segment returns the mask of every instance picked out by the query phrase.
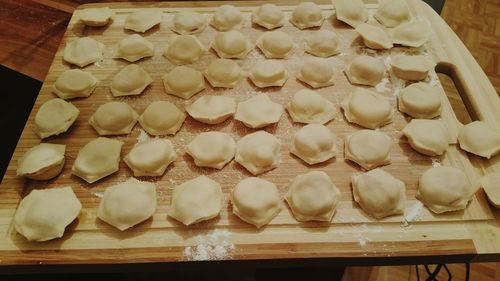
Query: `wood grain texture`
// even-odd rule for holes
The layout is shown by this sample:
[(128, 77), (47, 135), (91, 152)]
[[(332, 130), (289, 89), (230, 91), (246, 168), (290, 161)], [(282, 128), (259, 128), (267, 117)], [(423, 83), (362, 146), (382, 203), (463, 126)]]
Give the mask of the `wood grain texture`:
[[(500, 245), (491, 244), (500, 237), (495, 211), (490, 210), (483, 193), (479, 192), (465, 211), (436, 215), (423, 208), (418, 221), (412, 222), (410, 227), (401, 227), (402, 216), (397, 216), (378, 221), (366, 216), (352, 200), (350, 185), (351, 174), (360, 172), (359, 168), (343, 159), (342, 154), (324, 164), (309, 167), (289, 154), (290, 136), (300, 128), (284, 115), (279, 124), (265, 129), (280, 137), (282, 162), (278, 168), (261, 176), (277, 184), (283, 195), (292, 177), (313, 169), (327, 172), (342, 192), (341, 202), (332, 223), (297, 223), (286, 207), (266, 228), (257, 230), (231, 214), (227, 196), (236, 183), (250, 174), (233, 161), (221, 171), (197, 168), (189, 157), (184, 155), (184, 145), (200, 132), (211, 130), (226, 131), (238, 139), (252, 131), (236, 121), (230, 120), (218, 125), (208, 127), (188, 118), (180, 132), (172, 140), (180, 156), (164, 176), (152, 179), (158, 184), (158, 208), (153, 218), (125, 232), (120, 232), (96, 218), (96, 207), (99, 203), (99, 194), (108, 186), (130, 177), (132, 172), (121, 162), (120, 171), (94, 184), (87, 184), (69, 173), (78, 152), (86, 143), (98, 136), (87, 122), (97, 106), (113, 99), (108, 88), (112, 77), (128, 62), (112, 59), (113, 47), (126, 35), (131, 33), (122, 29), (125, 16), (136, 8), (159, 7), (165, 11), (162, 24), (144, 35), (156, 45), (154, 58), (141, 60), (138, 64), (151, 74), (155, 82), (140, 96), (117, 99), (127, 102), (140, 114), (152, 100), (170, 100), (182, 108), (191, 102), (165, 95), (160, 78), (174, 66), (161, 56), (168, 39), (173, 33), (168, 29), (173, 13), (189, 6), (209, 14), (220, 2), (164, 2), (159, 3), (109, 4), (118, 13), (113, 23), (106, 28), (89, 28), (82, 25), (73, 16), (47, 76), (0, 188), (0, 238), (0, 265), (35, 264), (39, 262), (50, 264), (66, 264), (87, 263), (102, 264), (182, 261), (185, 246), (196, 246), (196, 236), (206, 234), (215, 229), (225, 229), (231, 232), (229, 239), (236, 246), (227, 258), (239, 260), (304, 258), (400, 257), (434, 255), (454, 256), (461, 255), (468, 260), (484, 255), (495, 259), (500, 253)], [(72, 101), (82, 112), (69, 132), (45, 141), (66, 144), (67, 161), (62, 174), (53, 180), (45, 182), (26, 181), (15, 176), (16, 161), (26, 150), (40, 142), (33, 132), (33, 118), (42, 103), (55, 97), (50, 90), (57, 76), (71, 67), (62, 61), (62, 54), (65, 44), (80, 36), (91, 36), (106, 45), (105, 58), (102, 62), (85, 68), (101, 80), (92, 97)], [(30, 243), (14, 231), (11, 222), (19, 200), (34, 188), (56, 187), (63, 184), (71, 185), (84, 207), (77, 221), (70, 225), (64, 238), (44, 243)], [(480, 117), (497, 128), (498, 111), (492, 113), (491, 85), (481, 71), (472, 71), (479, 67), (447, 25), (430, 8), (419, 1), (413, 0), (411, 4), (413, 13), (429, 20), (435, 31), (427, 50), (435, 60), (448, 62), (471, 71), (460, 76), (466, 90), (473, 86), (481, 86), (483, 91), (468, 97)], [(187, 228), (172, 220), (166, 218), (172, 187), (203, 173), (222, 184), (225, 195), (225, 206), (219, 218)], [(383, 168), (406, 183), (409, 209), (416, 203), (414, 196), (419, 175), (432, 165), (432, 160), (413, 151), (400, 132), (409, 120), (398, 112), (393, 123), (381, 129), (393, 138), (392, 164)], [(322, 28), (336, 30), (342, 37), (342, 46), (347, 54), (329, 59), (338, 71), (335, 85), (318, 91), (337, 105), (353, 88), (341, 71), (356, 53), (363, 52), (353, 30), (331, 18), (331, 3), (322, 2), (325, 13), (330, 16)], [(291, 75), (283, 89), (258, 90), (247, 79), (231, 90), (222, 90), (209, 87), (200, 95), (215, 94), (229, 95), (241, 101), (259, 92), (267, 92), (273, 101), (285, 104), (293, 93), (307, 87), (295, 79), (296, 66), (303, 54), (303, 45), (299, 43), (295, 54), (284, 63)], [(498, 157), (489, 161), (471, 158), (452, 145), (444, 157), (435, 161), (463, 169), (473, 184), (482, 173), (484, 169), (497, 169)], [(339, 116), (327, 126), (339, 136), (339, 149), (345, 137), (360, 128), (347, 123), (339, 111)], [(253, 42), (263, 31), (259, 28), (250, 26), (249, 13), (257, 3), (250, 1), (236, 2), (246, 14), (246, 26), (243, 31)], [(443, 91), (444, 106), (443, 119), (452, 132), (460, 127)], [(137, 141), (139, 130), (138, 124), (131, 134), (117, 138), (124, 142), (122, 157), (126, 154)], [(254, 49), (241, 63), (245, 71), (264, 56)], [(297, 43), (310, 31), (299, 31), (288, 23), (282, 30), (290, 33)], [(211, 27), (198, 36), (207, 46), (215, 33)], [(202, 70), (215, 54), (210, 52), (192, 67)], [(391, 82), (384, 93), (395, 107), (394, 86)], [(282, 6), (288, 15), (293, 6)], [(432, 73), (433, 80), (438, 83), (436, 74)]]

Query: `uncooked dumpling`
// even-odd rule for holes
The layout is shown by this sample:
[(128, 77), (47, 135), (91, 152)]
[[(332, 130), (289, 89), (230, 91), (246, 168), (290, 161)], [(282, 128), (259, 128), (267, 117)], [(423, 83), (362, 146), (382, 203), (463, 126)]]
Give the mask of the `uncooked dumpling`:
[(74, 193), (71, 187), (67, 186), (47, 189), (35, 189), (22, 199), (15, 214), (13, 222), (15, 230), (30, 241), (38, 241), (40, 242), (62, 237), (67, 226), (76, 219), (80, 212), (82, 205)]
[(319, 124), (310, 124), (305, 126), (295, 134), (292, 142), (291, 153), (302, 159), (302, 160), (311, 165), (323, 162), (335, 156), (337, 152), (336, 143), (337, 138), (335, 134), (329, 130), (326, 126)]
[(124, 28), (127, 29), (142, 33), (145, 32), (162, 21), (162, 11), (154, 9), (141, 9), (133, 12), (126, 18)]
[(249, 78), (257, 87), (261, 88), (275, 86), (282, 87), (288, 78), (288, 72), (280, 61), (276, 60), (263, 60), (257, 62), (250, 71)]
[(68, 43), (65, 48), (63, 58), (68, 63), (76, 65), (80, 67), (84, 67), (92, 63), (99, 61), (103, 59), (103, 53), (105, 48), (104, 44), (101, 43), (92, 38), (88, 37), (81, 37), (77, 39)]
[(246, 135), (237, 142), (237, 148), (235, 157), (235, 161), (241, 165), (254, 175), (258, 175), (273, 169), (276, 168), (280, 160), (280, 144), (278, 139), (274, 136), (264, 131), (259, 131)]
[(202, 44), (195, 36), (191, 35), (178, 35), (171, 38), (163, 54), (163, 56), (170, 60), (173, 63), (179, 65), (185, 64), (189, 64), (199, 60), (206, 52), (205, 48)]
[(311, 58), (305, 58), (299, 67), (299, 71), (297, 74), (297, 79), (307, 84), (313, 88), (318, 88), (330, 86), (335, 83), (335, 77), (333, 67), (329, 64), (327, 60), (318, 58)]
[(399, 78), (407, 80), (413, 80), (417, 81), (419, 80), (423, 80), (427, 77), (430, 70), (434, 68), (435, 64), (433, 61), (426, 56), (422, 55), (405, 55), (399, 54), (391, 57), (391, 65), (393, 73)]
[(137, 95), (141, 94), (153, 81), (153, 80), (147, 72), (139, 66), (135, 64), (131, 64), (122, 68), (112, 79), (110, 89), (114, 97)]
[(30, 179), (39, 180), (47, 180), (56, 177), (63, 169), (65, 161), (65, 145), (45, 143), (41, 143), (33, 147), (26, 151), (21, 158), (18, 159), (17, 164), (17, 170), (16, 172), (17, 176), (22, 176)]
[(248, 53), (252, 50), (252, 45), (248, 39), (240, 32), (235, 30), (231, 30), (226, 32), (219, 32), (216, 34), (211, 46), (216, 52), (220, 58), (232, 58), (241, 59), (245, 58)]
[(108, 7), (104, 7), (100, 8), (86, 8), (78, 11), (78, 16), (81, 22), (88, 26), (98, 27), (107, 25), (111, 21), (115, 14), (115, 12)]
[(410, 21), (412, 17), (409, 9), (407, 5), (406, 0), (384, 0), (379, 3), (379, 7), (373, 17), (382, 24), (387, 27), (395, 27), (405, 22)]
[(242, 71), (240, 66), (234, 61), (229, 59), (215, 59), (210, 62), (204, 74), (209, 83), (214, 87), (234, 88), (244, 75), (243, 71)]
[(35, 124), (34, 131), (41, 139), (46, 138), (54, 135), (58, 135), (67, 131), (77, 118), (80, 112), (74, 105), (61, 99), (56, 99), (49, 100), (41, 105), (35, 116), (34, 122)]
[(398, 99), (399, 110), (415, 118), (430, 119), (441, 115), (441, 93), (435, 88), (426, 83), (418, 82), (419, 83), (414, 83), (401, 90)]
[(262, 51), (266, 58), (276, 59), (281, 58), (287, 58), (293, 53), (294, 49), (294, 44), (291, 38), (287, 33), (277, 30), (263, 33), (258, 39), (256, 44), (258, 48)]
[(380, 219), (388, 216), (404, 214), (405, 203), (406, 199), (405, 188), (405, 184), (380, 168), (358, 175), (353, 175), (352, 179), (353, 195), (354, 199), (366, 213), (378, 219)]
[(234, 100), (235, 99), (223, 96), (206, 95), (199, 98), (190, 105), (186, 106), (186, 110), (191, 117), (200, 122), (207, 124), (218, 124), (223, 122), (234, 114), (236, 110), (236, 105)]
[(339, 190), (333, 183), (330, 178), (325, 172), (319, 171), (313, 171), (308, 173), (296, 176), (292, 182), (285, 198), (292, 211), (293, 215), (297, 220), (302, 222), (309, 221), (331, 221), (341, 197), (341, 194)]
[(168, 73), (162, 77), (164, 87), (167, 94), (170, 94), (181, 98), (188, 99), (197, 93), (205, 89), (205, 85), (203, 76), (201, 72), (192, 68), (185, 66), (177, 66)]
[(266, 180), (255, 177), (249, 177), (239, 182), (232, 191), (231, 196), (231, 201), (233, 208), (233, 213), (246, 222), (254, 225), (259, 228), (269, 223), (281, 210), (281, 200), (279, 192), (275, 184)]
[(378, 50), (379, 49), (390, 49), (393, 47), (393, 43), (388, 32), (384, 28), (365, 23), (362, 23), (356, 27), (356, 30), (363, 40), (363, 43), (369, 48)]
[(412, 119), (408, 125), (402, 130), (403, 134), (407, 137), (412, 148), (421, 153), (430, 156), (435, 156), (444, 154), (447, 150), (450, 137), (444, 123), (440, 120), (418, 119)]
[(134, 62), (146, 57), (152, 57), (154, 54), (154, 45), (149, 41), (140, 35), (138, 34), (133, 34), (125, 38), (120, 41), (117, 48), (116, 55), (117, 58), (122, 58), (130, 62)]
[(480, 179), (480, 184), (483, 188), (483, 189), (486, 194), (489, 201), (498, 209), (500, 209), (500, 172), (492, 172), (488, 174), (487, 174)]
[(183, 11), (176, 13), (173, 19), (173, 24), (171, 30), (179, 34), (193, 34), (201, 32), (205, 29), (208, 23), (208, 18), (203, 14), (197, 12), (189, 11)]
[(222, 205), (222, 191), (220, 185), (213, 180), (205, 176), (200, 176), (175, 187), (174, 187), (171, 206), (168, 215), (187, 226), (203, 221), (211, 219), (219, 215)]
[(377, 85), (382, 79), (385, 73), (385, 67), (384, 62), (380, 59), (365, 55), (361, 55), (354, 58), (345, 71), (346, 74), (349, 80), (352, 84), (364, 85), (373, 86)]
[(315, 56), (322, 57), (328, 57), (339, 54), (341, 52), (340, 45), (340, 41), (338, 36), (335, 32), (327, 30), (320, 30), (314, 32), (306, 38), (305, 43), (305, 51)]
[(227, 31), (233, 29), (237, 29), (241, 28), (244, 19), (242, 14), (239, 9), (232, 5), (220, 5), (216, 10), (212, 18), (211, 25), (216, 29), (220, 31)]
[(389, 136), (381, 132), (373, 130), (360, 130), (347, 137), (345, 144), (345, 158), (358, 164), (366, 170), (370, 170), (380, 166), (390, 164), (391, 161), (390, 154), (392, 140)]
[(215, 132), (203, 132), (196, 136), (187, 146), (186, 152), (194, 159), (196, 166), (203, 167), (207, 167), (221, 169), (234, 158), (236, 148), (236, 144), (232, 137), (228, 134), (214, 131)]
[(72, 168), (72, 173), (89, 183), (95, 182), (119, 170), (120, 153), (123, 143), (124, 142), (104, 137), (100, 137), (89, 142), (79, 151)]
[(280, 119), (283, 112), (283, 108), (280, 104), (272, 102), (270, 98), (265, 94), (260, 94), (238, 104), (235, 116), (234, 115), (235, 120), (241, 121), (245, 126), (256, 129), (257, 128), (261, 128), (271, 124), (279, 122)]
[(361, 88), (358, 88), (343, 100), (341, 106), (348, 121), (357, 124), (366, 128), (374, 129), (385, 125), (391, 122), (394, 111), (388, 99), (372, 91)]
[(429, 26), (426, 22), (422, 21), (412, 21), (401, 24), (392, 30), (391, 35), (394, 44), (399, 44), (404, 46), (415, 47), (419, 47), (426, 43), (429, 39), (431, 31)]
[(315, 91), (305, 89), (299, 91), (295, 94), (287, 105), (286, 108), (291, 117), (294, 122), (305, 123), (313, 123), (324, 124), (336, 117), (336, 110), (334, 105)]
[(133, 172), (134, 176), (138, 177), (143, 176), (159, 176), (163, 175), (166, 169), (177, 157), (176, 153), (171, 142), (166, 139), (154, 138), (136, 144), (125, 157), (124, 161)]
[(60, 98), (67, 100), (79, 97), (89, 97), (96, 87), (98, 80), (89, 72), (83, 71), (79, 69), (72, 69), (66, 71), (59, 75), (54, 84), (52, 88), (52, 92), (56, 94)]
[(484, 157), (488, 159), (500, 152), (500, 132), (484, 122), (479, 121), (475, 121), (463, 126), (459, 134), (458, 139), (461, 148), (466, 151), (479, 156)]
[(134, 226), (148, 219), (154, 214), (156, 207), (156, 187), (154, 183), (146, 182), (142, 182), (134, 178), (131, 178), (126, 181), (106, 188), (97, 211), (98, 218), (115, 227), (122, 231)]
[(286, 20), (284, 14), (279, 7), (274, 4), (267, 3), (262, 5), (252, 13), (252, 22), (267, 29), (273, 29), (284, 26)]
[(117, 135), (126, 134), (130, 133), (132, 129), (136, 123), (138, 118), (138, 114), (128, 104), (124, 102), (119, 102), (113, 101), (104, 104), (98, 107), (96, 111), (89, 120), (89, 122), (99, 135)]
[(184, 121), (186, 116), (184, 112), (180, 111), (175, 105), (170, 102), (166, 101), (154, 101), (147, 107), (139, 118), (139, 122), (144, 129), (151, 135), (175, 135), (182, 125)]
[(334, 2), (336, 18), (341, 21), (342, 21), (355, 28), (368, 20), (368, 11), (363, 2), (363, 0), (335, 0)]
[(322, 25), (325, 18), (320, 7), (316, 4), (312, 2), (302, 2), (296, 6), (291, 16), (290, 21), (295, 26), (300, 29), (304, 29), (314, 27), (319, 27)]
[(423, 202), (429, 209), (435, 213), (440, 213), (465, 209), (475, 192), (474, 188), (470, 184), (464, 172), (457, 168), (453, 167), (440, 166), (438, 167), (433, 167), (425, 171), (419, 179), (419, 186), (416, 194), (416, 198)]

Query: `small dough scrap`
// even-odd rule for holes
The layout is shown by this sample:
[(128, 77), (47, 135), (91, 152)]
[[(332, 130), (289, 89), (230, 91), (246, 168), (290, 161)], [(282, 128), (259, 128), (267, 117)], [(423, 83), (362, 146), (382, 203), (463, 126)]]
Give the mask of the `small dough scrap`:
[(231, 201), (233, 208), (233, 213), (246, 222), (252, 224), (258, 228), (259, 228), (269, 223), (272, 219), (278, 215), (281, 210), (281, 201), (280, 194), (275, 184), (269, 181), (255, 177), (250, 177), (244, 179), (237, 184), (231, 193)]
[(385, 171), (379, 168), (367, 172), (359, 175), (353, 175), (352, 179), (353, 195), (354, 199), (368, 215), (378, 219), (394, 215), (400, 215), (404, 214), (406, 197), (405, 190), (405, 183), (397, 179)]
[(78, 16), (81, 22), (88, 26), (97, 27), (105, 26), (112, 21), (113, 17), (115, 16), (115, 12), (108, 7), (102, 7), (100, 8), (86, 8), (78, 11)]
[(279, 7), (274, 4), (267, 3), (262, 5), (253, 12), (252, 17), (252, 22), (269, 30), (281, 27), (285, 24), (286, 20), (284, 14)]
[(346, 23), (351, 26), (355, 28), (361, 24), (366, 22), (369, 18), (367, 9), (364, 4), (363, 0), (335, 0), (334, 2), (336, 18), (341, 21)]
[(150, 29), (162, 21), (162, 11), (154, 9), (142, 9), (133, 12), (126, 17), (124, 28), (137, 32), (143, 33)]
[(345, 71), (347, 77), (352, 84), (362, 85), (373, 86), (377, 85), (383, 78), (385, 74), (385, 66), (383, 61), (379, 58), (375, 58), (370, 56), (364, 55), (360, 55), (353, 59)]
[(205, 15), (197, 12), (191, 11), (183, 11), (176, 13), (173, 19), (173, 24), (171, 30), (179, 34), (193, 34), (202, 32), (206, 28), (208, 24), (208, 17)]
[(94, 63), (103, 59), (103, 53), (106, 46), (92, 38), (88, 37), (81, 37), (77, 39), (68, 43), (64, 49), (63, 60), (71, 64), (77, 65), (79, 67), (84, 67), (90, 64)]
[(61, 187), (46, 189), (35, 189), (22, 199), (18, 207), (13, 220), (16, 231), (25, 237), (28, 241), (36, 241), (40, 242), (62, 237), (66, 227), (78, 217), (82, 206), (71, 187), (70, 186)]
[(177, 65), (189, 64), (198, 61), (206, 52), (206, 50), (202, 43), (198, 40), (196, 36), (192, 35), (178, 35), (172, 37), (163, 54), (163, 56), (169, 60), (173, 63)]
[(76, 120), (80, 112), (74, 105), (61, 99), (56, 98), (49, 100), (40, 106), (34, 120), (35, 125), (34, 130), (37, 135), (41, 138), (45, 138), (66, 132), (69, 128)]
[(460, 148), (468, 152), (479, 156), (484, 157), (489, 159), (495, 155), (500, 152), (500, 132), (492, 127), (490, 127), (487, 123), (479, 121), (474, 121), (462, 127), (458, 137)]
[(156, 184), (149, 182), (142, 182), (134, 178), (131, 178), (126, 181), (106, 188), (97, 211), (98, 218), (122, 231), (132, 227), (150, 218), (155, 212), (157, 203), (156, 194)]
[(252, 133), (245, 136), (238, 141), (236, 150), (235, 161), (241, 165), (254, 175), (258, 175), (276, 168), (280, 160), (280, 142), (275, 136), (264, 131), (259, 131)]
[(153, 43), (149, 41), (140, 35), (138, 34), (133, 34), (127, 37), (126, 37), (119, 42), (116, 53), (115, 57), (124, 59), (130, 62), (134, 62), (146, 57), (152, 57), (154, 54), (154, 47)]
[(435, 67), (435, 63), (431, 59), (424, 55), (405, 55), (399, 54), (391, 57), (391, 65), (393, 73), (399, 78), (407, 80), (412, 80), (416, 81), (423, 80), (428, 76), (429, 71)]
[(271, 124), (277, 123), (281, 118), (283, 112), (283, 108), (281, 104), (275, 103), (265, 94), (260, 94), (255, 96), (254, 96), (247, 100), (239, 103), (238, 104), (236, 112), (234, 119), (242, 122), (247, 127), (256, 129), (265, 127)]
[(418, 152), (430, 156), (435, 156), (444, 154), (447, 150), (450, 137), (445, 125), (441, 120), (417, 119), (412, 119), (408, 125), (402, 130), (403, 134), (407, 137), (411, 147)]
[(307, 173), (296, 176), (292, 182), (285, 198), (296, 220), (301, 222), (310, 221), (331, 221), (341, 197), (341, 194), (339, 190), (333, 183), (330, 178), (325, 172), (319, 171), (312, 171)]
[(227, 31), (233, 29), (239, 29), (243, 24), (244, 17), (243, 16), (239, 9), (232, 5), (220, 5), (216, 10), (212, 18), (211, 25), (219, 31)]
[(116, 135), (129, 134), (136, 123), (139, 116), (131, 106), (124, 102), (113, 101), (101, 105), (98, 108), (89, 120), (89, 124), (97, 131), (99, 135)]
[(145, 131), (151, 135), (157, 136), (162, 135), (175, 135), (180, 128), (181, 128), (186, 116), (186, 114), (180, 110), (173, 104), (167, 101), (157, 101), (150, 103), (139, 118), (139, 122)]
[(286, 108), (291, 117), (294, 122), (303, 123), (307, 124), (312, 123), (324, 124), (334, 119), (336, 115), (336, 110), (334, 104), (316, 92), (308, 89), (304, 89), (299, 91), (295, 94), (287, 105)]
[(33, 147), (26, 151), (21, 158), (18, 159), (17, 170), (16, 172), (17, 176), (21, 176), (35, 180), (48, 180), (57, 176), (63, 169), (65, 161), (65, 145), (45, 143), (41, 143)]
[(166, 93), (172, 95), (185, 99), (189, 99), (194, 95), (205, 89), (205, 85), (203, 75), (201, 72), (190, 67), (184, 66), (177, 66), (168, 73), (162, 77), (163, 83)]
[(380, 166), (387, 165), (391, 163), (390, 153), (392, 141), (390, 137), (384, 133), (377, 131), (363, 129), (365, 130), (360, 130), (348, 136), (345, 142), (345, 158), (356, 163), (366, 170), (370, 170)]
[(113, 78), (111, 82), (110, 90), (114, 97), (137, 95), (141, 94), (153, 81), (150, 75), (143, 69), (139, 66), (135, 64), (131, 64), (122, 68)]
[(392, 118), (394, 111), (388, 99), (372, 91), (361, 88), (358, 88), (342, 101), (341, 106), (344, 112), (346, 118), (349, 122), (354, 123), (366, 128), (375, 129), (383, 126), (392, 122)]
[(441, 93), (435, 88), (424, 82), (418, 82), (410, 85), (401, 90), (398, 99), (399, 110), (415, 118), (426, 119), (431, 119), (441, 115), (442, 108), (441, 99)]
[(231, 59), (229, 58), (241, 59), (245, 58), (250, 51), (251, 51), (253, 47), (251, 42), (240, 32), (235, 30), (232, 30), (224, 32), (219, 32), (216, 34), (211, 46), (215, 51), (220, 58)]
[(262, 60), (264, 61), (259, 61), (255, 64), (250, 72), (249, 76), (250, 80), (254, 83), (254, 85), (260, 88), (271, 87), (273, 86), (282, 87), (285, 83), (288, 78), (288, 72), (285, 68), (282, 62), (275, 60)]
[(228, 134), (214, 131), (210, 132), (203, 132), (196, 136), (187, 146), (186, 152), (194, 159), (196, 166), (201, 167), (206, 167), (218, 169), (221, 169), (234, 158), (236, 148), (236, 144), (232, 137)]
[(409, 8), (405, 0), (384, 0), (379, 3), (378, 8), (373, 17), (379, 22), (386, 27), (395, 27), (405, 22), (409, 22), (412, 18)]
[(391, 49), (393, 47), (393, 43), (390, 35), (384, 28), (369, 24), (363, 23), (356, 27), (356, 30), (363, 40), (363, 43), (369, 48), (377, 50)]
[(166, 139), (154, 138), (136, 144), (125, 157), (123, 160), (133, 172), (134, 176), (138, 177), (143, 176), (162, 176), (169, 165), (178, 157), (171, 142), (172, 141)]
[(200, 176), (175, 187), (174, 186), (171, 205), (168, 216), (173, 218), (188, 226), (196, 223), (214, 218), (218, 216), (222, 207), (222, 193), (221, 186), (215, 181), (205, 176)]
[(124, 142), (104, 137), (100, 137), (87, 143), (79, 152), (72, 167), (72, 173), (89, 183), (95, 182), (105, 177), (114, 173), (119, 170), (119, 165), (121, 149)]
[(500, 172), (493, 172), (488, 174), (487, 174), (480, 179), (480, 184), (483, 188), (484, 192), (486, 193), (487, 197), (491, 204), (495, 206), (498, 209), (500, 209)]
[(280, 59), (287, 58), (293, 53), (294, 49), (294, 44), (291, 37), (287, 33), (277, 30), (263, 33), (258, 39), (256, 44), (258, 48), (262, 51), (266, 58), (275, 59)]
[(244, 75), (244, 74), (241, 68), (235, 61), (228, 59), (213, 59), (210, 63), (204, 73), (205, 76), (208, 81), (213, 87), (234, 88)]
[(339, 36), (335, 32), (327, 30), (320, 30), (314, 32), (306, 38), (305, 43), (305, 52), (313, 55), (319, 57), (324, 57), (324, 58), (336, 55), (341, 52)]
[(233, 98), (222, 96), (208, 95), (199, 98), (190, 105), (186, 106), (186, 110), (191, 117), (198, 121), (209, 125), (222, 123), (230, 117), (234, 115), (236, 108), (235, 100)]
[(423, 173), (419, 180), (419, 186), (416, 194), (416, 198), (424, 203), (429, 209), (435, 213), (441, 213), (465, 209), (468, 203), (472, 198), (475, 192), (474, 188), (470, 184), (464, 172), (457, 168), (444, 166), (430, 168)]
[(305, 29), (315, 27), (319, 27), (324, 23), (325, 18), (320, 7), (316, 3), (310, 2), (302, 2), (297, 5), (291, 15), (290, 22), (295, 26), (300, 29)]
[(56, 94), (60, 98), (66, 100), (81, 97), (89, 97), (95, 89), (98, 81), (90, 72), (83, 71), (79, 69), (71, 69), (66, 71), (59, 75), (54, 84), (52, 88), (52, 92)]
[(323, 59), (310, 57), (303, 60), (303, 61), (299, 67), (299, 71), (297, 74), (297, 79), (307, 84), (313, 88), (319, 88), (334, 85), (335, 81), (335, 77), (334, 68), (329, 64), (327, 60)]
[(403, 23), (398, 26), (391, 31), (391, 36), (394, 43), (395, 44), (411, 47), (420, 47), (426, 43), (429, 39), (431, 32), (430, 26), (426, 22), (422, 21), (418, 21), (414, 20), (414, 21)]
[(337, 150), (336, 146), (337, 142), (337, 138), (335, 134), (329, 130), (326, 126), (319, 124), (309, 124), (300, 129), (294, 136), (291, 149), (291, 153), (295, 155), (310, 165), (324, 162), (332, 158), (337, 154)]

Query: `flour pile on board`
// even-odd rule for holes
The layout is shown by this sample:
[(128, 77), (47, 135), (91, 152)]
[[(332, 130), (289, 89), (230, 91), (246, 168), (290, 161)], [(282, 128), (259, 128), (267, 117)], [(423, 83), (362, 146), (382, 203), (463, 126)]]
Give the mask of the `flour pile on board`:
[(230, 232), (226, 230), (215, 230), (205, 235), (199, 235), (194, 238), (195, 245), (185, 247), (184, 252), (184, 258), (188, 260), (196, 261), (217, 260), (221, 260), (229, 258), (229, 254), (235, 249), (235, 245), (229, 241)]
[(375, 86), (375, 90), (378, 92), (382, 93), (385, 92), (386, 87), (389, 82), (389, 79), (387, 78), (383, 78), (380, 83), (379, 83)]
[(150, 139), (149, 135), (142, 129), (138, 130), (140, 131), (139, 135), (137, 137), (137, 143), (140, 143)]
[(411, 224), (410, 223), (420, 218), (422, 209), (423, 209), (423, 204), (419, 201), (417, 201), (410, 209), (406, 211), (404, 217), (402, 221), (401, 227), (402, 227), (404, 231), (406, 231), (412, 228)]

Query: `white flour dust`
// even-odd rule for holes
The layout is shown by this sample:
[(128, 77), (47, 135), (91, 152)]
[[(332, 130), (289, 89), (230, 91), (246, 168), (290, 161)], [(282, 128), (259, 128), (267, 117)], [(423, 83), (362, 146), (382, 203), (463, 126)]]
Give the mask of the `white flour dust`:
[(142, 129), (138, 130), (140, 131), (139, 135), (137, 137), (137, 143), (140, 143), (146, 141), (150, 139), (149, 135)]
[(228, 259), (231, 252), (235, 250), (235, 246), (230, 240), (230, 232), (226, 230), (219, 230), (217, 229), (205, 235), (199, 235), (194, 237), (194, 241), (195, 245), (191, 246), (186, 246), (183, 253), (185, 260), (197, 261), (218, 260)]
[(412, 227), (411, 222), (418, 220), (422, 214), (421, 215), (422, 208), (423, 210), (423, 205), (420, 201), (416, 201), (416, 203), (411, 207), (407, 210), (406, 209), (405, 214), (401, 223), (401, 228), (405, 231), (409, 231)]

